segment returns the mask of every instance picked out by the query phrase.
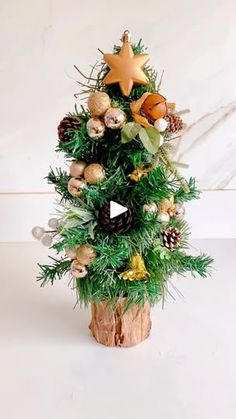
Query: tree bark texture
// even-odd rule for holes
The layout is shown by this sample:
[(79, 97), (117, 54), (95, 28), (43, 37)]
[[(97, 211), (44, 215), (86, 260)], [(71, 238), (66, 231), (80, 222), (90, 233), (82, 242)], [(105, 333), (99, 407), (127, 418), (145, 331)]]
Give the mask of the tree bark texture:
[(150, 310), (150, 305), (147, 301), (144, 306), (140, 307), (136, 305), (133, 305), (123, 314), (126, 303), (126, 298), (118, 298), (116, 306), (114, 310), (106, 301), (100, 304), (92, 303), (91, 307), (92, 315), (90, 326), (89, 326), (94, 337), (98, 342), (104, 345), (113, 347), (115, 346), (124, 347), (128, 347), (136, 345), (144, 340), (149, 336), (151, 327)]

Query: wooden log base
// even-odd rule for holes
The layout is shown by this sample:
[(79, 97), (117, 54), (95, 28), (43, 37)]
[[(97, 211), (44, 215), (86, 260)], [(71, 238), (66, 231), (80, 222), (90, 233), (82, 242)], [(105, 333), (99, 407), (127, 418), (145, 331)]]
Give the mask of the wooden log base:
[(91, 304), (92, 318), (89, 328), (91, 329), (92, 334), (98, 343), (112, 347), (116, 346), (123, 347), (130, 347), (136, 345), (149, 337), (151, 327), (150, 310), (150, 305), (147, 301), (144, 306), (140, 307), (136, 305), (132, 305), (124, 315), (123, 313), (126, 302), (126, 298), (119, 298), (117, 301), (116, 307), (114, 311), (106, 301), (99, 304), (93, 303)]

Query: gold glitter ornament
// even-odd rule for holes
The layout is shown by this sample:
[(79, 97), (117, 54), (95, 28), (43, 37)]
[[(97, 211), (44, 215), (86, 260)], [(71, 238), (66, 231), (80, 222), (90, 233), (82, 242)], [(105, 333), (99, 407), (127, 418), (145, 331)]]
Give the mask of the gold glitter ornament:
[(83, 176), (84, 170), (87, 165), (88, 164), (84, 161), (81, 160), (77, 161), (73, 161), (71, 165), (70, 166), (69, 171), (70, 169), (70, 175), (75, 178), (79, 178)]
[(84, 176), (86, 181), (91, 184), (96, 184), (102, 182), (105, 178), (105, 172), (103, 168), (100, 164), (96, 163), (92, 163), (87, 166), (84, 171)]
[(89, 96), (88, 101), (88, 106), (90, 113), (92, 117), (96, 117), (103, 116), (107, 110), (111, 107), (111, 102), (110, 98), (107, 93), (100, 91), (96, 91)]
[(82, 193), (82, 189), (86, 186), (86, 181), (83, 179), (77, 179), (72, 177), (69, 181), (68, 184), (68, 190), (71, 195), (75, 197), (79, 197)]
[(143, 258), (138, 254), (136, 254), (131, 257), (130, 266), (130, 268), (124, 272), (120, 274), (120, 278), (126, 280), (131, 280), (129, 281), (145, 279), (150, 275), (146, 269)]
[(77, 261), (83, 265), (89, 265), (96, 257), (96, 253), (93, 248), (88, 245), (82, 245), (80, 246), (79, 246), (76, 252), (76, 257)]
[(155, 121), (160, 118), (164, 118), (167, 112), (167, 105), (166, 100), (163, 96), (158, 93), (153, 93), (149, 95), (148, 95), (143, 103), (142, 110), (146, 117), (148, 117), (150, 120)]
[(87, 130), (89, 137), (95, 139), (99, 139), (103, 137), (105, 132), (105, 126), (103, 122), (98, 118), (90, 118), (87, 123)]
[(76, 278), (81, 279), (79, 278), (84, 278), (88, 273), (86, 267), (78, 262), (79, 261), (75, 260), (71, 263), (71, 274)]
[(117, 108), (111, 108), (107, 110), (104, 117), (104, 121), (107, 128), (114, 129), (119, 129), (123, 127), (126, 121), (126, 114), (121, 109)]

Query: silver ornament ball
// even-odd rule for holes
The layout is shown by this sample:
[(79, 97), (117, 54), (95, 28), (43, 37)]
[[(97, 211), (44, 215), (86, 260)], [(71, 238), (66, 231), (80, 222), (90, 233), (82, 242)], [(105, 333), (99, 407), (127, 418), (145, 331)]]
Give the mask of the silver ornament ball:
[(151, 203), (149, 204), (144, 204), (143, 206), (143, 210), (150, 213), (157, 213), (158, 209), (156, 204), (155, 203)]
[(174, 208), (173, 218), (177, 220), (182, 220), (184, 218), (185, 214), (185, 209), (183, 205), (179, 204), (175, 204), (175, 210)]
[(170, 217), (168, 213), (166, 213), (162, 212), (164, 213), (159, 213), (158, 216), (158, 220), (164, 223), (168, 223), (170, 219)]
[(126, 121), (126, 115), (121, 109), (117, 108), (109, 108), (105, 114), (104, 118), (105, 126), (111, 129), (118, 129), (123, 127)]
[(86, 186), (86, 181), (83, 179), (77, 179), (72, 177), (69, 181), (68, 184), (68, 190), (71, 195), (75, 197), (79, 197), (82, 193), (82, 189)]
[(103, 137), (105, 132), (105, 126), (103, 122), (98, 118), (90, 118), (87, 123), (87, 129), (89, 137), (95, 139), (99, 139)]
[(77, 260), (74, 260), (71, 265), (71, 274), (76, 278), (84, 278), (87, 274), (88, 273), (86, 267), (78, 262)]
[(32, 233), (33, 237), (38, 240), (40, 240), (44, 234), (45, 230), (44, 228), (39, 226), (35, 226), (34, 228), (33, 226)]
[(70, 175), (75, 178), (79, 178), (83, 176), (84, 170), (87, 165), (85, 161), (80, 160), (78, 161), (74, 161), (70, 166)]

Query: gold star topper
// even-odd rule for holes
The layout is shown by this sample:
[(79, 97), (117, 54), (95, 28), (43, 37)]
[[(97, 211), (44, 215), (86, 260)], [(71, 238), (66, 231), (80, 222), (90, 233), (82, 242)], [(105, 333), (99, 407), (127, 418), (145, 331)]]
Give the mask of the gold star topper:
[(106, 62), (110, 69), (109, 73), (105, 77), (103, 81), (107, 85), (117, 83), (119, 83), (121, 91), (124, 96), (129, 96), (134, 84), (147, 85), (149, 81), (143, 70), (144, 65), (146, 64), (149, 59), (149, 54), (141, 54), (135, 55), (132, 48), (130, 41), (130, 35), (129, 31), (125, 31), (123, 35), (122, 40), (123, 44), (119, 53), (120, 54), (104, 54), (104, 61)]

